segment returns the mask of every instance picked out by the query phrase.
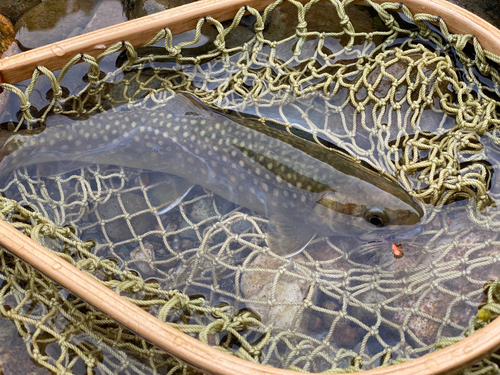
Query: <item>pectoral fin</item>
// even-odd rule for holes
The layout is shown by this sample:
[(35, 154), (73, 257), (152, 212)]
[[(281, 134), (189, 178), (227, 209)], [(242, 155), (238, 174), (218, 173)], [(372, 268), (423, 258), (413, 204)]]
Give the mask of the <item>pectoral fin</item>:
[(147, 195), (151, 205), (157, 210), (156, 215), (160, 215), (165, 213), (176, 207), (181, 202), (194, 186), (192, 183), (185, 179), (174, 175), (156, 172), (150, 172), (148, 175), (149, 179), (148, 186)]
[(267, 241), (270, 248), (274, 253), (287, 257), (291, 257), (303, 251), (316, 235), (316, 231), (308, 225), (306, 225), (302, 222), (296, 222), (282, 219), (278, 220), (271, 218), (269, 229), (267, 235)]

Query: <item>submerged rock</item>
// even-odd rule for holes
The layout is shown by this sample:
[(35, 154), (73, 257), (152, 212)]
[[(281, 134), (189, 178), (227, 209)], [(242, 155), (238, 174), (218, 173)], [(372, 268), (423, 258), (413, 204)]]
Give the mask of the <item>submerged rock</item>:
[[(260, 254), (247, 266), (241, 278), (241, 291), (245, 299), (253, 300), (256, 302), (247, 302), (247, 306), (259, 314), (263, 324), (282, 329), (298, 329), (302, 331), (307, 328), (309, 313), (303, 311), (303, 300), (307, 297), (311, 282), (297, 277), (295, 269), (290, 275), (282, 271), (294, 268), (294, 261), (290, 260), (284, 261), (266, 254)], [(303, 255), (296, 255), (293, 260), (304, 260)], [(313, 292), (312, 304), (317, 294)]]
[(15, 40), (15, 33), (14, 28), (10, 20), (1, 14), (0, 15), (0, 58), (9, 47)]
[(142, 247), (140, 245), (131, 251), (130, 256), (131, 261), (129, 265), (130, 268), (139, 270), (143, 277), (154, 272), (154, 269), (150, 266), (151, 262), (155, 262), (155, 256), (154, 245), (148, 242), (145, 242)]
[(69, 2), (65, 0), (49, 0), (41, 3), (27, 12), (16, 22), (15, 27), (17, 34), (17, 38), (22, 45), (27, 48), (34, 48), (62, 40), (105, 27), (126, 21), (120, 1), (116, 0), (109, 0), (103, 2), (99, 0), (81, 0), (77, 2)]
[(156, 13), (164, 10), (169, 9), (193, 2), (194, 0), (129, 0), (125, 0), (124, 2), (127, 15), (129, 19), (133, 19)]
[[(134, 239), (154, 229), (157, 224), (157, 217), (149, 211), (149, 207), (144, 198), (132, 193), (125, 193), (120, 195), (119, 199), (114, 196), (98, 208), (98, 213), (100, 221), (103, 226), (103, 230), (106, 234), (111, 242), (117, 243)], [(130, 232), (129, 225), (133, 228), (134, 233)]]
[(2, 0), (0, 3), (0, 13), (9, 18), (11, 22), (15, 23), (22, 15), (34, 7), (42, 2), (42, 0), (21, 0), (23, 1), (15, 0)]

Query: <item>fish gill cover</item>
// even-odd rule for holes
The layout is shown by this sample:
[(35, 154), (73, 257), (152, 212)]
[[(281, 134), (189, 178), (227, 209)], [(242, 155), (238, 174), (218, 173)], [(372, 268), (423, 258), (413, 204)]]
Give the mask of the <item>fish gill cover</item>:
[[(457, 36), (426, 22), (392, 12), (397, 3), (367, 8), (336, 2), (271, 4), (263, 13), (242, 9), (231, 23), (223, 25), (212, 19), (201, 19), (196, 29), (209, 40), (200, 46), (198, 32), (173, 37), (164, 29), (148, 45), (117, 54), (117, 45), (95, 58), (77, 56), (57, 76), (41, 67), (28, 84), (2, 86), (16, 94), (11, 108), (3, 112), (0, 155), (0, 212), (7, 221), (98, 280), (162, 320), (208, 344), (251, 361), (278, 367), (312, 371), (367, 369), (414, 358), (467, 335), (494, 317), (498, 273), (498, 173), (498, 86), (497, 57), (476, 52)], [(114, 373), (195, 372), (190, 368), (115, 323), (26, 264), (1, 251), (1, 313), (15, 322), (34, 361), (52, 371)], [(16, 104), (21, 107), (17, 121), (11, 114)]]

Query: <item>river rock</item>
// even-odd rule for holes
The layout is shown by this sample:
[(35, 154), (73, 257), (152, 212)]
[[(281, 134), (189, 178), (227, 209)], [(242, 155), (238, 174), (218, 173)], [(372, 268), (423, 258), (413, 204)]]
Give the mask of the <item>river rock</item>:
[(155, 270), (150, 266), (151, 262), (155, 262), (155, 250), (154, 245), (148, 242), (144, 242), (143, 246), (138, 246), (130, 252), (130, 256), (131, 262), (128, 266), (133, 269), (140, 271), (142, 276), (151, 275)]
[[(132, 193), (125, 193), (120, 195), (120, 202), (116, 196), (112, 196), (107, 202), (98, 208), (99, 219), (104, 222), (104, 226), (103, 231), (112, 242), (118, 242), (127, 241), (135, 238), (155, 229), (157, 225), (157, 219), (155, 215), (148, 211), (148, 205), (144, 198)], [(134, 231), (135, 235), (130, 231), (125, 215), (131, 215), (128, 219)], [(119, 205), (121, 200), (124, 209)]]
[(43, 0), (25, 0), (21, 1), (17, 0), (2, 0), (0, 3), (0, 13), (9, 18), (11, 22), (15, 23), (21, 16), (32, 8), (39, 4)]
[[(3, 92), (0, 92), (0, 122), (2, 122), (2, 115), (7, 115), (8, 110), (5, 110), (9, 108), (9, 100), (10, 100), (12, 96), (11, 92), (7, 90), (3, 90)], [(3, 52), (3, 55), (0, 51), (0, 59), (8, 57), (15, 54), (20, 53), (20, 50), (16, 42), (10, 44), (8, 48)]]
[(99, 1), (101, 0), (81, 0), (77, 2), (69, 2), (65, 0), (49, 0), (41, 3), (27, 12), (16, 22), (15, 27), (17, 34), (17, 38), (22, 45), (27, 48), (33, 48), (48, 44), (122, 22), (126, 20), (121, 3), (117, 0)]
[[(267, 30), (263, 33), (266, 39), (278, 41), (295, 34), (298, 21), (298, 12), (297, 7), (291, 4), (285, 4), (284, 6), (275, 8), (269, 15), (268, 25)], [(326, 32), (342, 32), (342, 27), (335, 6), (329, 2), (314, 4), (306, 14), (307, 31)], [(385, 29), (385, 25), (381, 24), (376, 18), (371, 15), (368, 9), (364, 7), (348, 6), (346, 12), (356, 32), (368, 32)], [(345, 46), (350, 38), (344, 35), (340, 38), (341, 44)]]
[(0, 57), (2, 56), (3, 52), (5, 52), (14, 41), (15, 37), (15, 33), (14, 28), (10, 20), (1, 14), (0, 15)]
[[(260, 254), (246, 266), (241, 278), (240, 288), (245, 299), (253, 300), (256, 302), (247, 302), (247, 306), (259, 314), (263, 323), (281, 329), (297, 329), (303, 331), (307, 329), (307, 322), (310, 315), (307, 309), (298, 314), (303, 307), (303, 301), (308, 295), (310, 282), (297, 277), (302, 271), (296, 267), (296, 260), (305, 260), (305, 257), (300, 254), (294, 257), (294, 260), (282, 260), (266, 254)], [(286, 269), (292, 271), (292, 275), (280, 273), (279, 269)], [(313, 293), (312, 304), (316, 298), (316, 293)], [(274, 282), (278, 276), (278, 282)]]
[(136, 1), (126, 0), (125, 3), (125, 7), (127, 12), (127, 16), (131, 19), (142, 17), (147, 15), (156, 13), (164, 10), (169, 9), (193, 2), (194, 0), (140, 0)]

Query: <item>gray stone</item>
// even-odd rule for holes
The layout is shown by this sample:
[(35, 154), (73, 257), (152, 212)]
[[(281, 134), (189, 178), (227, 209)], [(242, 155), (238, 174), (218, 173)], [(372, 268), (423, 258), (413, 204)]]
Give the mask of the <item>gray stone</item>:
[(253, 225), (249, 222), (244, 220), (241, 220), (237, 222), (231, 227), (232, 232), (238, 234), (244, 233), (245, 231), (249, 230), (252, 226)]
[(205, 220), (212, 218), (216, 215), (215, 211), (213, 207), (212, 199), (203, 198), (193, 203), (191, 209), (191, 220), (196, 223), (199, 223)]
[[(120, 195), (120, 200), (125, 210), (121, 208), (118, 198), (114, 196), (98, 208), (98, 213), (101, 219), (107, 221), (104, 225), (104, 231), (108, 237), (113, 243), (131, 240), (146, 233), (155, 229), (157, 225), (157, 217), (150, 212), (138, 213), (148, 209), (148, 205), (144, 198), (132, 193), (125, 193)], [(131, 215), (128, 219), (135, 233), (135, 237), (130, 230), (125, 215), (127, 214)]]
[(187, 228), (191, 226), (185, 221), (184, 221), (180, 223), (180, 229), (186, 229), (178, 234), (183, 239), (194, 241), (198, 241), (198, 238), (195, 231), (192, 229), (187, 229)]
[[(264, 325), (271, 325), (276, 328), (285, 329), (294, 329), (297, 327), (301, 330), (307, 330), (307, 324), (310, 317), (310, 313), (306, 311), (301, 311), (304, 298), (308, 295), (310, 284), (309, 282), (294, 275), (284, 274), (279, 275), (279, 278), (275, 285), (275, 279), (281, 268), (294, 269), (292, 260), (284, 261), (265, 254), (260, 254), (251, 261), (241, 277), (241, 291), (244, 298), (256, 301), (247, 303), (247, 306), (259, 314)], [(293, 258), (300, 261), (305, 259), (301, 253)], [(314, 291), (311, 301), (314, 305), (317, 295)]]
[(105, 1), (95, 0), (81, 0), (77, 2), (69, 2), (65, 0), (49, 0), (41, 3), (23, 14), (21, 18), (15, 23), (15, 29), (17, 33), (16, 37), (23, 46), (27, 48), (33, 48), (59, 41), (104, 27), (112, 25), (126, 21), (121, 4), (118, 0), (109, 0)]
[(183, 5), (194, 1), (196, 0), (124, 0), (125, 6), (127, 12), (127, 16), (131, 19), (142, 17), (151, 14), (157, 13), (167, 9), (169, 9)]
[(34, 7), (41, 3), (42, 0), (2, 0), (0, 3), (0, 13), (9, 18), (12, 23), (14, 23), (25, 13)]

